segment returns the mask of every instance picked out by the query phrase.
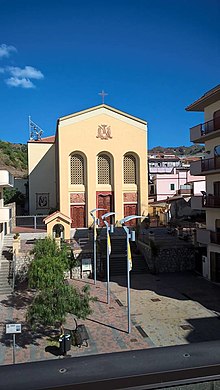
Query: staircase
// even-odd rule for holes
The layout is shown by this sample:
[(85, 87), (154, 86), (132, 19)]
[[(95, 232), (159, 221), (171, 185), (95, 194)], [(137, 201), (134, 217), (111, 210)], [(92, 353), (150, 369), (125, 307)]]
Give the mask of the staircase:
[[(123, 229), (117, 228), (113, 234), (111, 234), (111, 243), (110, 266), (110, 275), (114, 276), (119, 275), (126, 275), (127, 269), (127, 250), (126, 235)], [(139, 252), (138, 254), (137, 248), (135, 243), (131, 242), (132, 264), (132, 269), (131, 274), (137, 274), (148, 273), (149, 271), (148, 267), (143, 256)], [(106, 275), (106, 230), (104, 229), (100, 236), (99, 246), (99, 250), (101, 262), (102, 270), (103, 274)]]
[(2, 250), (0, 254), (0, 294), (10, 294), (12, 291), (12, 267), (11, 269), (13, 256), (12, 250), (13, 244), (13, 234), (9, 234), (4, 237), (4, 238)]

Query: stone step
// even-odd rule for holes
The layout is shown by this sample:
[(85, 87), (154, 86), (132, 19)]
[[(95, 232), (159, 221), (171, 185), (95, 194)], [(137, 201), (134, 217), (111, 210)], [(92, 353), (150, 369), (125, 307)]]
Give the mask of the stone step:
[(13, 290), (11, 289), (13, 288), (8, 287), (10, 288), (5, 288), (1, 289), (0, 287), (0, 295), (4, 295), (11, 294)]

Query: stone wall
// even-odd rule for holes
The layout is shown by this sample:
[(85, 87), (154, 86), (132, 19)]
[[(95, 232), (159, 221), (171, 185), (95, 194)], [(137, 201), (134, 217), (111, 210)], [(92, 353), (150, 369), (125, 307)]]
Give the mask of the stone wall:
[(195, 250), (193, 246), (189, 247), (184, 246), (182, 247), (160, 248), (158, 255), (155, 259), (151, 254), (151, 250), (150, 246), (142, 242), (138, 241), (138, 248), (144, 257), (147, 264), (151, 273), (156, 273), (175, 272), (179, 272), (189, 270), (195, 270)]

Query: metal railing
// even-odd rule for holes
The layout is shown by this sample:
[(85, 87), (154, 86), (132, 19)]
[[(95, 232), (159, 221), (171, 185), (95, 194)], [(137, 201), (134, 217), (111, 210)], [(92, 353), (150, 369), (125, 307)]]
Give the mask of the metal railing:
[(46, 229), (46, 226), (43, 220), (47, 215), (32, 215), (30, 216), (16, 216), (16, 226), (28, 228), (39, 229)]
[(203, 123), (195, 126), (190, 129), (191, 130), (195, 128), (200, 128), (200, 132), (201, 136), (209, 134), (215, 131), (220, 130), (220, 117), (218, 118), (216, 118)]
[(220, 233), (211, 231), (210, 233), (211, 243), (220, 244)]
[(213, 195), (209, 194), (211, 195), (204, 196), (203, 199), (203, 207), (218, 208), (220, 208), (220, 197)]
[(214, 158), (205, 159), (201, 160), (201, 170), (202, 172), (205, 171), (220, 169), (220, 157), (212, 157)]

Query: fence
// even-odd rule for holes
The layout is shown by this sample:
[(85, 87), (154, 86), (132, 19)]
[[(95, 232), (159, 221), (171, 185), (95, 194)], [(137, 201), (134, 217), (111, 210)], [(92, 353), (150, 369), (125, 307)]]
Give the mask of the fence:
[(30, 216), (16, 216), (16, 226), (19, 227), (30, 228), (37, 229), (41, 229), (46, 230), (46, 226), (44, 222), (43, 223), (44, 218), (48, 215), (32, 215)]

